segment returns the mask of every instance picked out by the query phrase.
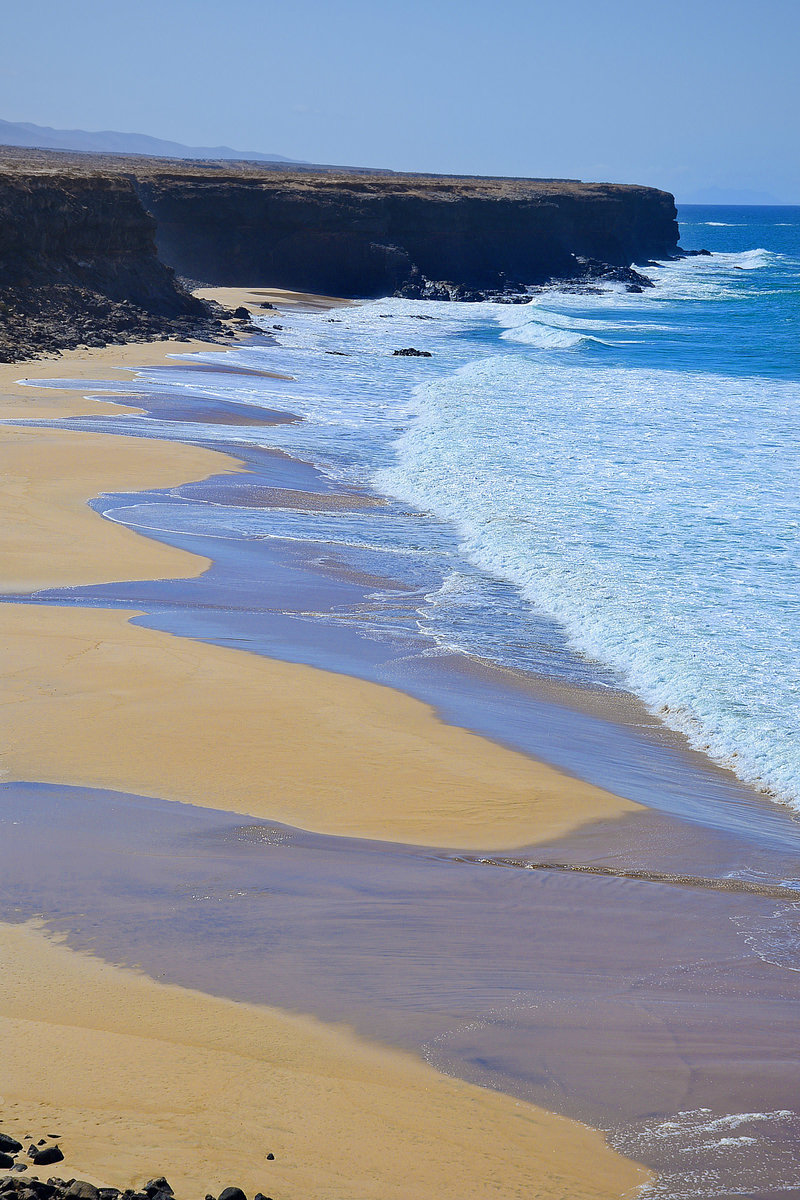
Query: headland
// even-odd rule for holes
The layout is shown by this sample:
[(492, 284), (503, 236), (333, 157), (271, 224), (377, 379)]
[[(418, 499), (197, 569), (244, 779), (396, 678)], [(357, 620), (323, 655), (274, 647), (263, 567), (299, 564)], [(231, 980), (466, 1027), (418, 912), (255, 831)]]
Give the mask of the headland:
[(679, 238), (673, 196), (649, 187), (546, 180), (466, 178), (222, 163), (189, 164), (170, 160), (0, 148), (0, 361), (17, 361), (60, 349), (193, 335), (219, 340), (231, 335), (220, 317), (230, 316), (186, 291), (179, 278), (217, 286), (266, 286), (347, 297), (375, 297), (399, 292), (414, 297), (477, 299), (488, 293), (520, 297), (527, 286), (568, 279), (584, 283), (618, 276), (637, 289), (647, 280), (630, 266), (675, 254)]

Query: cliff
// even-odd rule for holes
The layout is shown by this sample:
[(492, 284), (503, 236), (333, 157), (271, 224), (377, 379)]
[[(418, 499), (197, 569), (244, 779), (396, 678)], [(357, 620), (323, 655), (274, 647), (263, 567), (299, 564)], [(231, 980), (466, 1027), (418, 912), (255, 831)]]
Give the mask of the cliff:
[(581, 276), (584, 258), (618, 267), (675, 254), (679, 237), (673, 196), (652, 188), (562, 181), (462, 178), (224, 163), (189, 164), (172, 160), (5, 149), (0, 149), (0, 357), (47, 348), (180, 332), (209, 318), (202, 306), (176, 283), (173, 272), (213, 285), (273, 286), (353, 297), (383, 296), (418, 279), (443, 280), (469, 288), (503, 288), (510, 280), (525, 285)]
[(155, 244), (155, 221), (143, 208), (131, 180), (122, 176), (78, 175), (66, 172), (44, 174), (0, 171), (0, 361), (14, 361), (56, 349), (190, 333), (209, 323), (206, 307), (175, 284), (174, 272), (159, 260)]
[(143, 204), (157, 219), (157, 244), (163, 260), (183, 275), (221, 285), (269, 285), (352, 297), (388, 295), (408, 281), (415, 269), (430, 280), (446, 280), (474, 288), (501, 288), (507, 278), (531, 285), (578, 274), (577, 255), (620, 266), (675, 254), (678, 238), (674, 201), (671, 195), (650, 188), (551, 182), (303, 172), (240, 172), (236, 175), (217, 169), (203, 175), (137, 171), (134, 179)]

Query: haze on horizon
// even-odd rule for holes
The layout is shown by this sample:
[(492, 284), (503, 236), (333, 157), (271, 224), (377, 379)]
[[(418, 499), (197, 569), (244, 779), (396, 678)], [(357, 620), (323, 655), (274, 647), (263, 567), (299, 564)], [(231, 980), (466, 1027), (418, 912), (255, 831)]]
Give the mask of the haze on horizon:
[(143, 133), (188, 145), (226, 145), (312, 162), (440, 173), (567, 177), (658, 185), (687, 202), (708, 188), (743, 194), (741, 200), (800, 204), (800, 70), (800, 6), (793, 0), (725, 0), (676, 0), (669, 6), (650, 0), (565, 0), (557, 6), (537, 0), (407, 0), (403, 5), (379, 6), (372, 0), (309, 0), (294, 6), (272, 6), (261, 0), (238, 0), (224, 9), (214, 0), (137, 0), (136, 5), (105, 0), (41, 0), (33, 5), (4, 0), (2, 10), (6, 49), (0, 87), (0, 118), (46, 126)]

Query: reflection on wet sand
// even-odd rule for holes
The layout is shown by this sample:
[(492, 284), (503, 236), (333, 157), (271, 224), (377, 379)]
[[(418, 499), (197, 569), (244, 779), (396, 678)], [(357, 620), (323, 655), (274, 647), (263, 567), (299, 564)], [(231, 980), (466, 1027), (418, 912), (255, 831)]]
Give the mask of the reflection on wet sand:
[[(5, 920), (42, 916), (74, 946), (123, 964), (137, 964), (156, 978), (228, 997), (287, 1008), (353, 1024), (358, 1031), (422, 1052), (433, 1065), (609, 1129), (622, 1145), (638, 1137), (636, 1156), (663, 1170), (679, 1170), (686, 1146), (641, 1137), (641, 1125), (654, 1117), (707, 1109), (710, 1116), (792, 1109), (796, 1092), (794, 1053), (800, 974), (775, 966), (761, 946), (776, 912), (775, 899), (752, 891), (685, 888), (608, 875), (557, 871), (489, 870), (479, 862), (409, 847), (310, 835), (266, 822), (237, 822), (228, 814), (108, 793), (10, 783), (2, 788), (2, 829), (9, 848)], [(753, 1149), (753, 1167), (769, 1158), (770, 1125)], [(786, 1118), (780, 1119), (780, 1137), (788, 1136)]]

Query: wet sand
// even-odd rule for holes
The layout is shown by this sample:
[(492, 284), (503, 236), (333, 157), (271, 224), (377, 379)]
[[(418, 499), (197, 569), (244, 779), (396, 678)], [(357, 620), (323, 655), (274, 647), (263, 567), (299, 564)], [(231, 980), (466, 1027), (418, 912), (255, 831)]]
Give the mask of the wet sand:
[[(4, 945), (17, 956), (14, 972), (3, 972), (3, 1012), (13, 1050), (5, 1060), (3, 1120), (57, 1123), (73, 1141), (73, 1170), (116, 1184), (164, 1170), (175, 1183), (206, 1189), (223, 1165), (235, 1175), (222, 1180), (265, 1188), (251, 1148), (270, 1102), (283, 1120), (280, 1134), (308, 1152), (281, 1194), (342, 1196), (517, 1194), (615, 1196), (644, 1179), (642, 1172), (605, 1147), (601, 1135), (505, 1097), (452, 1082), (412, 1059), (401, 1064), (420, 1083), (407, 1086), (391, 1068), (397, 1056), (321, 1030), (310, 1054), (282, 1033), (279, 1055), (259, 1064), (252, 1044), (268, 1040), (267, 1025), (292, 1020), (259, 1010), (237, 1026), (233, 1007), (130, 977), (15, 930), (3, 933)], [(121, 611), (4, 604), (0, 613), (9, 648), (3, 678), (4, 776), (115, 787), (270, 816), (323, 830), (463, 847), (518, 845), (634, 808), (630, 803), (437, 720), (430, 707), (386, 688), (204, 645), (130, 625)], [(2, 433), (24, 467), (5, 499), (16, 515), (5, 592), (119, 579), (187, 577), (205, 569), (206, 559), (142, 539), (80, 507), (98, 488), (171, 486), (181, 479), (236, 469), (236, 462), (209, 451), (85, 431), (4, 427)], [(66, 354), (58, 360), (2, 369), (2, 417), (11, 420), (132, 414), (132, 408), (66, 391), (41, 393), (14, 385), (11, 377), (115, 377), (110, 362), (134, 367), (156, 362), (160, 353), (218, 347), (150, 345)], [(221, 1025), (242, 1034), (222, 1064), (217, 1053)], [(132, 1104), (131, 1077), (141, 1080), (141, 1101)], [(219, 1095), (236, 1096), (223, 1119)], [(329, 1082), (344, 1074), (348, 1084), (339, 1091)], [(273, 1102), (276, 1070), (285, 1084)], [(126, 1121), (139, 1147), (126, 1141)], [(40, 480), (51, 481), (43, 503)]]
[(123, 790), (273, 819), (309, 830), (435, 846), (476, 848), (521, 846), (556, 836), (589, 821), (635, 810), (632, 804), (437, 719), (430, 707), (400, 692), (349, 677), (199, 643), (131, 624), (127, 613), (111, 610), (2, 604), (0, 622), (6, 653), (1, 676), (5, 777)]
[[(728, 879), (722, 891), (713, 879), (528, 870), (528, 861), (563, 862), (564, 844), (544, 846), (512, 867), (400, 845), (311, 835), (275, 823), (118, 794), (10, 783), (0, 789), (0, 831), (9, 848), (8, 901), (0, 920), (26, 921), (40, 912), (76, 948), (122, 964), (137, 964), (154, 979), (302, 1013), (312, 1000), (315, 1015), (418, 1053), (444, 1071), (610, 1130), (615, 1145), (673, 1177), (661, 1195), (683, 1195), (693, 1174), (712, 1170), (719, 1185), (789, 1182), (800, 1122), (790, 1115), (796, 1091), (795, 1035), (800, 979), (791, 969), (791, 931), (797, 908), (749, 881)], [(595, 854), (619, 840), (680, 839), (680, 829), (642, 814), (620, 826), (592, 829)], [(714, 1121), (749, 1140), (715, 1147)], [(711, 840), (717, 856), (736, 847), (716, 833)], [(676, 1121), (705, 1137), (668, 1136)], [(776, 857), (765, 851), (752, 865), (761, 869)]]
[(414, 1057), (367, 1043), (341, 1028), (160, 983), (58, 945), (33, 926), (0, 925), (0, 949), (4, 957), (0, 1010), (3, 1027), (3, 1128), (54, 1128), (66, 1153), (60, 1173), (130, 1187), (164, 1170), (179, 1195), (197, 1196), (236, 1183), (251, 1195), (260, 1190), (297, 1200), (311, 1196), (369, 1200), (570, 1195), (578, 1200), (622, 1194), (647, 1178), (641, 1169), (610, 1153), (596, 1132), (494, 1092), (449, 1079)]

